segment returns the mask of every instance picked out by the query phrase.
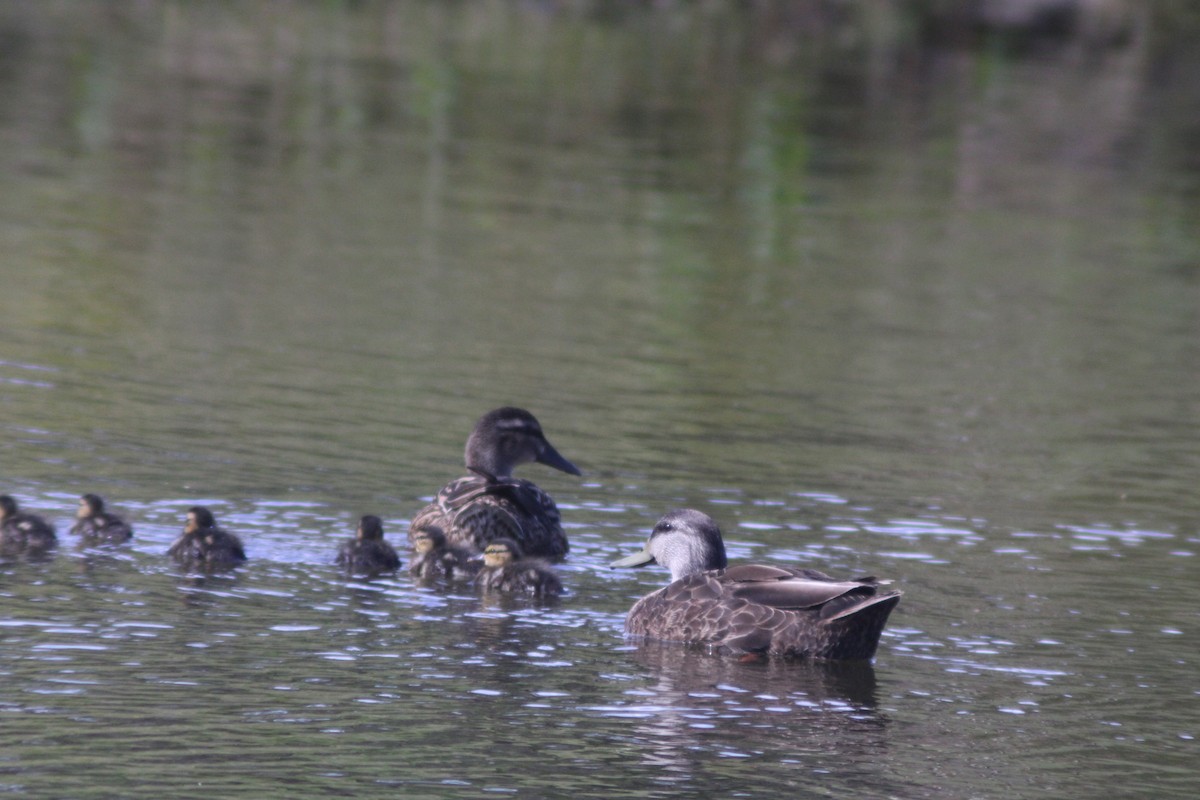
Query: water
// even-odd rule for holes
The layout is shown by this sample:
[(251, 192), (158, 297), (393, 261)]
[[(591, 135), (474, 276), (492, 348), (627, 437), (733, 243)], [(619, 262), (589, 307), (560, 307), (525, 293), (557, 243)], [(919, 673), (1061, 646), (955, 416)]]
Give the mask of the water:
[[(882, 6), (866, 16), (819, 7), (597, 9), (518, 4), (113, 5), (43, 3), (0, 9), (0, 487), (57, 523), (64, 543), (50, 560), (0, 563), (0, 787), (19, 795), (58, 797), (537, 796), (1193, 797), (1198, 791), (1196, 659), (1200, 377), (1195, 74), (1188, 19), (1132, 8), (1129, 35), (1036, 40), (969, 34), (912, 7)], [(637, 546), (662, 511), (687, 504), (719, 520), (733, 556), (890, 577), (906, 592), (872, 665), (752, 664), (622, 640), (621, 620), (635, 598), (664, 583), (662, 571), (610, 572), (607, 562)], [(558, 500), (572, 544), (558, 603), (496, 602), (395, 579), (347, 582), (330, 563), (361, 513), (379, 513), (392, 540), (442, 483), (458, 475), (469, 425), (489, 407), (529, 406), (583, 480), (532, 465), (524, 471)], [(162, 555), (197, 502), (245, 538), (251, 561), (234, 574), (201, 580), (174, 572)], [(98, 491), (135, 524), (136, 540), (118, 552), (76, 552), (64, 533), (80, 492)]]

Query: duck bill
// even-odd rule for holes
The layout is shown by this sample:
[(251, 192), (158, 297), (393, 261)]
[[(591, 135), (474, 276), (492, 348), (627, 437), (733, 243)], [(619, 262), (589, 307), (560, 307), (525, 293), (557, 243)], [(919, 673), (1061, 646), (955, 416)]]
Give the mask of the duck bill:
[(646, 550), (641, 551), (615, 561), (610, 564), (610, 568), (627, 568), (640, 567), (655, 563), (654, 557)]
[(549, 442), (545, 442), (544, 446), (536, 459), (538, 462), (567, 473), (577, 476), (582, 476), (582, 472), (578, 468), (559, 453)]

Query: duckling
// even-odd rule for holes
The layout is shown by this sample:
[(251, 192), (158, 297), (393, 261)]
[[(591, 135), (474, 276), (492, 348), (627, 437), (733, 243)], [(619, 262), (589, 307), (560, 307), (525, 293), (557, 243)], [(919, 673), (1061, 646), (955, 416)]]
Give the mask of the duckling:
[(0, 500), (0, 551), (11, 553), (23, 552), (40, 553), (47, 551), (57, 543), (55, 529), (40, 516), (19, 511), (17, 501), (9, 495), (1, 495)]
[(204, 507), (196, 506), (189, 509), (183, 534), (173, 543), (167, 552), (175, 561), (186, 568), (201, 567), (207, 570), (233, 567), (247, 560), (241, 541), (237, 536), (218, 527), (211, 511)]
[(483, 592), (524, 593), (539, 597), (558, 596), (562, 591), (562, 585), (556, 574), (542, 560), (523, 557), (520, 547), (515, 541), (500, 537), (488, 543), (483, 552), (484, 565), (474, 580), (476, 584)]
[(335, 562), (351, 573), (371, 575), (395, 571), (400, 567), (401, 561), (395, 549), (383, 539), (383, 528), (381, 518), (373, 515), (364, 515), (360, 520), (355, 538), (347, 541), (340, 548)]
[(81, 537), (80, 545), (87, 546), (106, 544), (118, 544), (128, 541), (133, 535), (132, 528), (118, 516), (106, 511), (103, 499), (97, 495), (88, 493), (82, 496), (76, 514), (76, 521), (70, 530), (72, 534)]
[(481, 563), (467, 549), (448, 545), (444, 533), (436, 526), (428, 525), (414, 532), (412, 539), (413, 552), (410, 562), (409, 571), (413, 576), (425, 581), (431, 581), (443, 578), (451, 581), (472, 579), (479, 570)]
[(532, 482), (512, 477), (512, 471), (519, 465), (535, 461), (575, 476), (583, 474), (548, 442), (537, 419), (528, 411), (511, 406), (490, 411), (477, 421), (465, 447), (465, 465), (472, 474), (452, 481), (441, 490), (434, 501), (416, 514), (410, 524), (409, 540), (414, 543), (418, 531), (435, 527), (443, 532), (449, 544), (479, 552), (491, 541), (498, 538), (511, 538), (530, 556), (560, 560), (568, 553), (569, 545), (560, 523), (560, 515), (552, 498)]
[(883, 627), (901, 597), (901, 592), (880, 592), (880, 587), (889, 582), (866, 577), (842, 582), (816, 570), (753, 564), (728, 567), (723, 541), (717, 524), (707, 515), (691, 508), (671, 511), (657, 522), (643, 551), (614, 562), (611, 567), (635, 567), (656, 562), (671, 571), (671, 584), (638, 600), (627, 615), (626, 631), (630, 636), (707, 645), (719, 651), (828, 659), (869, 659), (874, 656)]

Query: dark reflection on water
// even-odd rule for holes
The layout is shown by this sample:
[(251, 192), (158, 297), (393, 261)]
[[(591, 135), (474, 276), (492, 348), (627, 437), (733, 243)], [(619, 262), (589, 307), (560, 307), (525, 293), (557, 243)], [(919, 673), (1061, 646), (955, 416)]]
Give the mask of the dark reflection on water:
[[(715, 764), (779, 764), (791, 769), (804, 769), (832, 757), (842, 763), (839, 780), (852, 779), (864, 788), (879, 784), (880, 776), (873, 764), (887, 748), (886, 717), (876, 710), (874, 667), (868, 664), (820, 664), (783, 662), (743, 663), (735, 659), (717, 658), (697, 650), (646, 643), (633, 652), (634, 662), (647, 671), (644, 683), (624, 691), (621, 703), (587, 710), (631, 721), (627, 735), (638, 756), (626, 768), (636, 764), (648, 770), (657, 784), (733, 790), (739, 780), (752, 780), (740, 767), (728, 766), (728, 771)], [(776, 779), (767, 774), (753, 779), (763, 790)]]

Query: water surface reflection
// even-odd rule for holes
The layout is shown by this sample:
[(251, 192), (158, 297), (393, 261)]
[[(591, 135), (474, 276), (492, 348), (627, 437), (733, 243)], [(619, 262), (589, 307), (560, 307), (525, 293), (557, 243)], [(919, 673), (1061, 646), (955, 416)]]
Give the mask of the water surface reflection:
[[(68, 539), (46, 561), (0, 560), (0, 790), (72, 798), (188, 796), (671, 796), (1194, 796), (1197, 491), (1200, 479), (1196, 118), (1198, 18), (1181, 4), (1085, 3), (1074, 24), (1035, 34), (929, 3), (493, 3), (205, 4), (150, 0), (132, 4), (0, 3), (0, 452), (6, 491), (65, 530), (80, 493), (98, 491), (135, 524), (135, 540), (117, 551), (76, 551)], [(663, 573), (615, 574), (606, 568), (670, 508), (699, 507), (722, 523), (732, 557), (891, 577), (906, 592), (867, 677), (805, 664), (750, 664), (624, 642), (621, 619), (636, 598), (664, 584)], [(584, 481), (535, 478), (558, 501), (573, 548), (560, 570), (569, 592), (555, 604), (481, 601), (468, 587), (420, 587), (405, 576), (349, 581), (330, 562), (361, 514), (379, 514), (394, 542), (433, 489), (457, 475), (469, 423), (504, 402), (531, 408), (587, 474)], [(200, 578), (176, 572), (162, 555), (198, 503), (245, 539), (250, 561), (231, 574)]]

